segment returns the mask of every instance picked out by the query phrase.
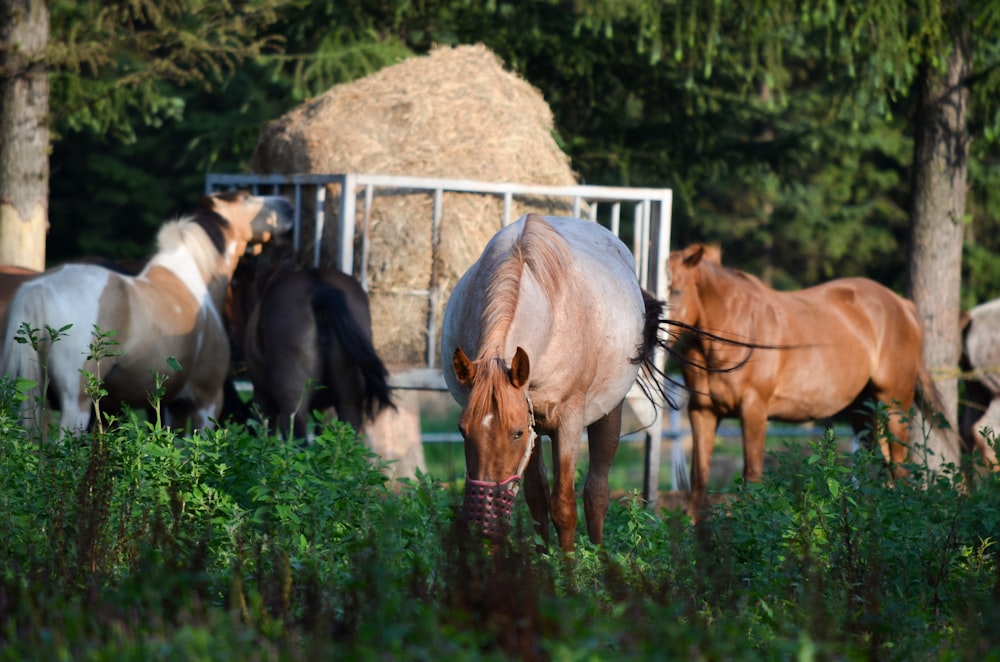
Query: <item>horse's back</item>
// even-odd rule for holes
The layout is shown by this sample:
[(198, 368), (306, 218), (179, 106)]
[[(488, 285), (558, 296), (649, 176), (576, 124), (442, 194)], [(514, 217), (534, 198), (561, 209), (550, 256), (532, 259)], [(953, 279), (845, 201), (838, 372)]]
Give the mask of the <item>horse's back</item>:
[(853, 277), (832, 280), (802, 291), (806, 295), (812, 292), (822, 295), (810, 302), (815, 320), (820, 324), (833, 322), (870, 336), (867, 340), (877, 343), (919, 342), (920, 326), (913, 303), (877, 282), (866, 278)]
[[(587, 391), (588, 420), (606, 413), (624, 397), (638, 375), (637, 353), (642, 344), (645, 306), (632, 255), (617, 236), (596, 222), (569, 217), (534, 216), (545, 221), (561, 240), (567, 260), (566, 273), (560, 275), (555, 303), (558, 309), (551, 313), (551, 337), (535, 355), (531, 355), (533, 399), (550, 395), (556, 400), (572, 392)], [(451, 369), (451, 360), (456, 348), (461, 347), (468, 353), (478, 353), (483, 331), (481, 314), (487, 304), (486, 296), (500, 266), (509, 258), (525, 231), (530, 215), (526, 215), (498, 232), (487, 244), (481, 256), (460, 279), (453, 290), (446, 308), (441, 343), (445, 379), (453, 396), (461, 403), (466, 399), (465, 388), (459, 385)], [(516, 337), (505, 350), (512, 355), (518, 341)], [(539, 312), (539, 320), (550, 312)]]

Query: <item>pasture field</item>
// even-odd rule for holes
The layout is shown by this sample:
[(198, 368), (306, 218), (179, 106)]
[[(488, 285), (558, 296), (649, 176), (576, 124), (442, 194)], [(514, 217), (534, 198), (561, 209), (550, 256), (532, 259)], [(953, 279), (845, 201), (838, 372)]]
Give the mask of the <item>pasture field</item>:
[(628, 493), (611, 504), (602, 548), (589, 544), (581, 525), (574, 554), (539, 549), (521, 499), (512, 534), (494, 547), (469, 533), (455, 515), (462, 491), (426, 474), (393, 490), (348, 426), (333, 425), (308, 447), (284, 444), (258, 428), (235, 426), (187, 437), (125, 415), (97, 435), (43, 442), (27, 437), (14, 412), (20, 392), (6, 379), (0, 383), (0, 660), (311, 660), (315, 659), (500, 660), (771, 660), (775, 659), (1000, 660), (1000, 476), (975, 474), (960, 485), (957, 471), (922, 482), (921, 470), (889, 487), (871, 453), (846, 454), (831, 436), (789, 445), (776, 454), (762, 484), (732, 483), (731, 498), (696, 525), (674, 512), (646, 508)]

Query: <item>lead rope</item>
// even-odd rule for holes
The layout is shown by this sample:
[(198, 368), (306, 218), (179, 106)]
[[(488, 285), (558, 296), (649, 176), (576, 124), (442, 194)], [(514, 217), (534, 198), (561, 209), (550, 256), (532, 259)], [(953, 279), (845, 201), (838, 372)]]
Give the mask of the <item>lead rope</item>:
[(526, 398), (529, 410), (529, 437), (526, 446), (525, 452), (516, 472), (514, 475), (519, 477), (522, 476), (531, 455), (537, 436), (535, 429), (535, 420), (533, 404), (526, 388)]

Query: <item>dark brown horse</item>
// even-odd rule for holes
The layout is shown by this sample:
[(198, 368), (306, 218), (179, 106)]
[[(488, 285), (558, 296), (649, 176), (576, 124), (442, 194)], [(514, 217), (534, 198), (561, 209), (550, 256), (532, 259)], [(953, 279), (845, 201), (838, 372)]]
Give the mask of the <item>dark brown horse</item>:
[[(342, 272), (326, 269), (303, 269), (288, 261), (279, 264), (256, 282), (242, 282), (242, 288), (255, 288), (250, 299), (258, 299), (253, 305), (243, 332), (233, 326), (243, 349), (256, 400), (263, 411), (286, 437), (291, 433), (297, 438), (307, 437), (314, 410), (334, 409), (339, 419), (349, 423), (359, 431), (384, 408), (392, 406), (387, 370), (373, 347), (368, 297), (356, 281)], [(247, 305), (246, 290), (237, 289), (233, 295)]]
[(908, 423), (904, 420), (919, 390), (940, 410), (936, 389), (921, 359), (922, 331), (912, 303), (873, 281), (861, 278), (838, 279), (815, 287), (793, 292), (776, 292), (751, 275), (722, 266), (718, 248), (696, 245), (670, 254), (669, 265), (671, 284), (669, 306), (670, 318), (716, 336), (693, 334), (686, 328), (678, 328), (675, 349), (686, 357), (681, 367), (690, 395), (689, 413), (694, 443), (688, 513), (694, 518), (705, 501), (711, 455), (720, 418), (732, 416), (741, 421), (744, 451), (744, 479), (757, 482), (762, 475), (767, 420), (800, 421), (824, 419), (846, 411), (858, 433), (873, 422), (861, 406), (869, 398), (890, 408), (886, 431), (878, 436), (879, 447), (896, 476), (904, 472), (899, 465), (907, 459)]

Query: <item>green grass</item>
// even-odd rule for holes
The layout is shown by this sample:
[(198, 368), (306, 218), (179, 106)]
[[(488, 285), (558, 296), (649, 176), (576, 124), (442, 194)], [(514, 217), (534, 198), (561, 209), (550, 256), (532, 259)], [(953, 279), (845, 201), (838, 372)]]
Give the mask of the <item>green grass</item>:
[[(130, 418), (76, 440), (40, 442), (20, 427), (12, 384), (0, 381), (0, 660), (260, 660), (280, 662), (318, 659), (509, 660), (771, 660), (775, 659), (996, 660), (1000, 644), (1000, 476), (988, 475), (959, 484), (957, 474), (885, 484), (873, 454), (845, 455), (832, 437), (795, 444), (775, 455), (775, 465), (760, 484), (734, 486), (731, 500), (698, 523), (624, 499), (611, 503), (601, 548), (588, 542), (581, 520), (573, 553), (539, 548), (521, 498), (508, 537), (488, 544), (455, 517), (462, 494), (427, 476), (390, 490), (379, 467), (348, 426), (332, 424), (309, 446), (283, 443), (258, 427), (228, 426), (191, 437)], [(641, 444), (626, 444), (621, 460), (641, 451)], [(437, 444), (457, 452), (462, 444)]]

